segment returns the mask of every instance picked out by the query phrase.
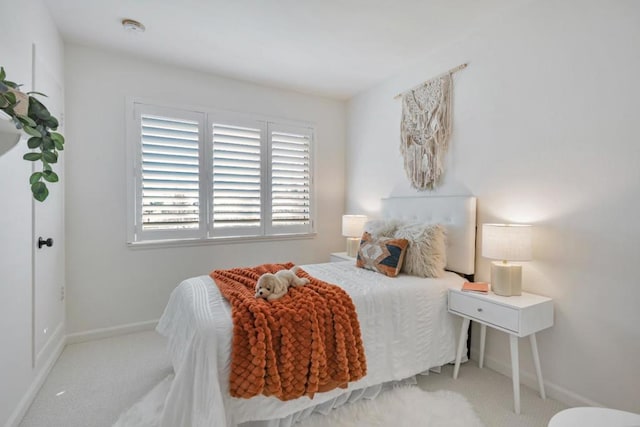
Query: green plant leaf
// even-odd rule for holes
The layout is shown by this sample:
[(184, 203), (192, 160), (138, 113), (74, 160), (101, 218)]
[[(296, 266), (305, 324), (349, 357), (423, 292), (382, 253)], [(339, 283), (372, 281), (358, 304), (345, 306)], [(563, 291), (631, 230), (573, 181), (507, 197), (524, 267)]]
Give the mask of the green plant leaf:
[(30, 152), (32, 153), (26, 153), (23, 157), (24, 160), (31, 161), (37, 161), (41, 159), (42, 158), (42, 154), (40, 153)]
[(15, 82), (4, 80), (3, 82), (5, 85), (10, 87), (14, 89), (18, 89), (20, 85), (16, 84)]
[(25, 126), (24, 129), (24, 130), (27, 134), (32, 136), (41, 138), (42, 136), (42, 135), (39, 131), (34, 128), (29, 126)]
[(14, 105), (18, 102), (17, 101), (15, 94), (11, 92), (7, 92), (3, 94), (4, 98), (11, 104)]
[(52, 169), (48, 162), (45, 161), (47, 160), (42, 160), (43, 170), (44, 171), (51, 171)]
[(22, 115), (20, 115), (16, 117), (20, 122), (26, 126), (34, 127), (35, 128), (37, 124), (36, 123), (36, 122), (27, 116)]
[(40, 181), (31, 185), (31, 189), (33, 194), (33, 197), (37, 200), (41, 202), (45, 200), (47, 197), (49, 193), (45, 183)]
[(55, 132), (51, 132), (50, 136), (52, 140), (60, 142), (62, 144), (64, 144), (65, 140), (63, 136), (63, 135), (60, 134)]
[(47, 95), (43, 93), (35, 91), (31, 91), (26, 93), (28, 95), (37, 95), (45, 97), (47, 97)]
[(51, 115), (49, 111), (45, 108), (38, 110), (38, 112), (36, 114), (38, 118), (44, 121), (50, 119)]
[(43, 142), (43, 146), (44, 150), (53, 150), (55, 149), (55, 145), (53, 140), (49, 137), (47, 136), (45, 136), (42, 138)]
[(57, 161), (57, 154), (51, 151), (43, 151), (42, 154), (42, 158), (49, 163), (56, 163)]
[(37, 182), (43, 177), (43, 173), (39, 172), (34, 172), (30, 177), (29, 181), (31, 185), (35, 184)]
[(59, 123), (57, 119), (53, 116), (52, 116), (44, 123), (52, 130), (57, 130)]
[(59, 177), (58, 176), (55, 172), (51, 171), (44, 171), (43, 174), (44, 179), (49, 182), (57, 182), (59, 181)]
[(51, 116), (47, 108), (34, 97), (29, 97), (29, 117), (36, 118), (42, 120), (48, 120)]
[(6, 71), (5, 73), (4, 67), (0, 67), (0, 81), (1, 81), (5, 80), (6, 76)]
[(42, 138), (35, 137), (31, 137), (27, 142), (27, 144), (30, 149), (34, 149), (40, 147), (40, 145), (43, 143)]

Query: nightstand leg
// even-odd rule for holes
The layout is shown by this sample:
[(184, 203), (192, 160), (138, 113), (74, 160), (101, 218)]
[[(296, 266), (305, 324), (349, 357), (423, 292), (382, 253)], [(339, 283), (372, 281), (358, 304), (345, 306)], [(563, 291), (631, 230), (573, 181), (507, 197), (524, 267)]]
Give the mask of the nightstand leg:
[(485, 349), (486, 331), (486, 326), (485, 324), (481, 324), (480, 335), (480, 345), (479, 364), (479, 368), (483, 368), (484, 356)]
[(510, 339), (510, 350), (511, 354), (512, 374), (513, 385), (514, 399), (514, 411), (516, 414), (520, 414), (520, 394), (519, 371), (519, 366), (518, 343), (518, 337), (514, 335), (509, 335)]
[(532, 352), (533, 359), (536, 371), (540, 395), (542, 399), (546, 399), (546, 397), (542, 375), (536, 338), (535, 333), (530, 335), (530, 340)]
[(454, 379), (457, 379), (464, 344), (466, 340), (470, 319), (465, 317), (464, 316), (463, 320), (459, 338), (453, 376)]

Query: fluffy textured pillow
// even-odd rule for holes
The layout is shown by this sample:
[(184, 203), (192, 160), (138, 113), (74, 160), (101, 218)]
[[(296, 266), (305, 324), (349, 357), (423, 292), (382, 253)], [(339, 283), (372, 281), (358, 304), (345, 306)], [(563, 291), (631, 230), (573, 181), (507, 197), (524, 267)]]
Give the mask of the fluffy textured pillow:
[(361, 241), (360, 247), (357, 255), (356, 266), (378, 272), (390, 277), (396, 277), (401, 269), (407, 248), (409, 243), (406, 239), (390, 238), (381, 237), (376, 239), (369, 232), (364, 232)]
[(370, 234), (372, 238), (376, 239), (382, 237), (393, 237), (395, 232), (401, 224), (401, 221), (393, 219), (379, 219), (375, 220), (371, 220), (366, 223), (364, 227), (364, 231)]
[(408, 223), (398, 227), (394, 234), (394, 237), (408, 240), (409, 244), (402, 269), (403, 273), (421, 277), (440, 277), (444, 274), (444, 270), (446, 265), (446, 230), (443, 226), (438, 224)]

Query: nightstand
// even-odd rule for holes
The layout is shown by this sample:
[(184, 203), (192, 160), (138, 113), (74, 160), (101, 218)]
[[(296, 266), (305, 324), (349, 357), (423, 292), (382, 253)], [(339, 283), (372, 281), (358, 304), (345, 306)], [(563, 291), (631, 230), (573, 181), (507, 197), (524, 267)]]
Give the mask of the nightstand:
[(356, 257), (352, 257), (348, 256), (346, 252), (338, 252), (336, 253), (331, 253), (330, 256), (330, 262), (334, 262), (349, 261), (356, 262)]
[(519, 371), (518, 338), (529, 336), (541, 399), (546, 399), (545, 394), (535, 333), (553, 325), (553, 304), (550, 298), (524, 292), (519, 296), (502, 297), (493, 293), (484, 294), (469, 292), (464, 292), (459, 289), (450, 288), (448, 295), (448, 312), (464, 317), (459, 339), (453, 376), (457, 378), (467, 330), (471, 319), (481, 325), (480, 340), (479, 368), (483, 367), (486, 332), (486, 326), (490, 327), (509, 334), (514, 398), (514, 410), (515, 414), (520, 414), (520, 392)]

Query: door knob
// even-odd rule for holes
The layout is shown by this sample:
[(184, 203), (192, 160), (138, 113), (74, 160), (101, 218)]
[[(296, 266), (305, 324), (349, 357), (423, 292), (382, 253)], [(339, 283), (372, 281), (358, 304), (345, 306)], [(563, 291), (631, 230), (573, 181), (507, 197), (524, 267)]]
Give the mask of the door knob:
[(53, 245), (53, 239), (51, 238), (46, 239), (46, 240), (41, 237), (39, 237), (38, 242), (38, 247), (40, 250), (43, 246), (52, 247)]

